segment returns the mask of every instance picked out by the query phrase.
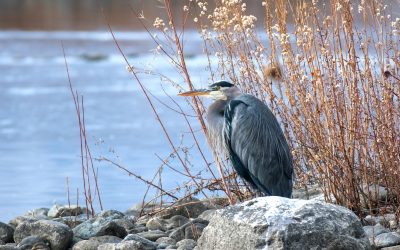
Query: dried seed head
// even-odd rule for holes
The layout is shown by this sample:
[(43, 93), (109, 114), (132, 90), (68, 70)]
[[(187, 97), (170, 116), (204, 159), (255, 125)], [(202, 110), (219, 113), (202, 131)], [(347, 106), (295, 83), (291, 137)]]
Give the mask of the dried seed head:
[(282, 72), (280, 67), (278, 63), (274, 63), (269, 65), (264, 68), (264, 73), (267, 78), (271, 80), (280, 80), (282, 77)]

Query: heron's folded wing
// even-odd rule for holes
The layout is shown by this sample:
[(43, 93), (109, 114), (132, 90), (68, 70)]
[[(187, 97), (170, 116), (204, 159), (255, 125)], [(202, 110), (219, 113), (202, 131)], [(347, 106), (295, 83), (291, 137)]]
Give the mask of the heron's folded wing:
[(291, 155), (284, 135), (275, 117), (265, 104), (253, 96), (249, 95), (243, 95), (232, 100), (227, 106), (225, 113), (225, 140), (231, 155), (232, 162), (239, 174), (242, 171), (246, 180), (250, 178), (250, 182), (266, 194), (271, 195), (290, 196), (292, 187), (292, 177), (293, 171)]

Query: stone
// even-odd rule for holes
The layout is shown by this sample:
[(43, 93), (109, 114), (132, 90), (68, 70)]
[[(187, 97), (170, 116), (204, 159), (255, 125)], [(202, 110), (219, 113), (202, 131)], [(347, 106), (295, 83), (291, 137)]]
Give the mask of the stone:
[(396, 245), (398, 246), (394, 246), (381, 248), (381, 250), (400, 250), (400, 245)]
[(107, 243), (103, 244), (98, 247), (98, 250), (144, 250), (141, 247), (140, 243), (133, 241), (126, 241), (128, 242), (112, 243)]
[(169, 237), (160, 237), (162, 238), (158, 238), (156, 241), (157, 244), (161, 244), (164, 243), (168, 245), (174, 245), (176, 244), (176, 240), (173, 239)]
[(129, 242), (133, 241), (138, 243), (138, 244), (141, 248), (139, 249), (145, 250), (149, 250), (156, 249), (157, 245), (157, 244), (149, 240), (138, 235), (132, 234), (128, 234), (123, 240), (123, 242)]
[(20, 223), (24, 222), (28, 222), (32, 223), (39, 220), (40, 219), (28, 216), (17, 216), (17, 217), (13, 219), (8, 223), (11, 225), (15, 227), (16, 228)]
[(159, 230), (166, 231), (167, 229), (167, 224), (168, 224), (167, 220), (165, 220), (161, 218), (155, 217), (156, 218), (152, 218), (146, 223), (146, 227), (150, 230)]
[(167, 220), (166, 219), (167, 223), (166, 228), (167, 230), (180, 227), (185, 224), (189, 222), (190, 221), (187, 217), (179, 215), (174, 215), (176, 216), (173, 216)]
[(260, 197), (216, 212), (203, 232), (197, 243), (198, 250), (221, 250), (228, 249), (232, 250), (247, 249), (350, 249), (364, 250), (371, 249), (368, 238), (364, 232), (361, 222), (353, 212), (343, 207), (315, 200), (299, 200), (273, 196)]
[(14, 228), (11, 226), (2, 222), (0, 222), (0, 241), (1, 241), (5, 243), (13, 242), (13, 240)]
[(135, 207), (131, 207), (133, 208), (130, 208), (126, 211), (123, 213), (127, 216), (131, 216), (136, 218), (139, 217), (140, 213), (140, 211), (138, 211)]
[(294, 189), (292, 194), (292, 198), (297, 199), (301, 199), (308, 200), (319, 197), (324, 194), (323, 193), (321, 189), (322, 188), (317, 185), (309, 185), (305, 188), (306, 187), (297, 188), (299, 189)]
[(24, 216), (31, 217), (39, 219), (46, 219), (48, 217), (48, 213), (49, 209), (47, 208), (38, 208), (27, 212)]
[(115, 219), (114, 222), (115, 222), (119, 225), (125, 228), (126, 232), (127, 231), (135, 227), (133, 218), (130, 216), (124, 216), (123, 218), (119, 219)]
[(141, 232), (148, 231), (148, 228), (146, 226), (140, 225), (134, 225), (134, 228), (133, 228), (129, 230), (128, 229), (128, 234), (136, 234)]
[(371, 225), (380, 224), (384, 226), (384, 227), (391, 228), (391, 223), (393, 227), (395, 224), (397, 227), (397, 222), (396, 215), (392, 213), (390, 213), (386, 214), (377, 216), (373, 216), (369, 215), (364, 218), (364, 222), (365, 221), (367, 225)]
[(193, 198), (191, 199), (184, 199), (178, 202), (177, 203), (176, 205), (168, 207), (168, 208), (158, 213), (157, 216), (167, 219), (170, 218), (175, 215), (179, 215), (184, 216), (190, 218), (197, 218), (200, 214), (206, 210), (207, 210), (207, 208), (203, 203), (203, 202), (197, 199)]
[(374, 204), (378, 203), (381, 201), (385, 201), (387, 198), (387, 192), (386, 188), (382, 186), (370, 184), (369, 186), (365, 185), (363, 186), (361, 196), (360, 194), (360, 199), (363, 205), (367, 208), (369, 207), (369, 203), (368, 198), (370, 198), (370, 199), (373, 205)]
[(32, 250), (51, 250), (51, 249), (47, 243), (41, 242), (37, 242), (39, 243), (35, 243), (31, 249)]
[(186, 227), (185, 230), (185, 239), (189, 239), (198, 240), (198, 239), (201, 235), (203, 231), (206, 226), (207, 225), (199, 223), (195, 223), (191, 225)]
[(60, 217), (52, 219), (54, 221), (60, 222), (65, 224), (72, 228), (73, 228), (82, 223), (86, 221), (87, 221), (87, 215), (85, 214), (81, 214), (77, 216), (68, 216)]
[(116, 210), (105, 210), (99, 213), (94, 217), (99, 218), (107, 218), (116, 219), (120, 219), (125, 217), (125, 214)]
[(95, 216), (95, 218), (86, 221), (80, 224), (73, 229), (74, 235), (82, 239), (88, 239), (92, 237), (108, 235), (112, 236), (116, 236), (120, 238), (124, 238), (127, 234), (126, 229), (120, 225), (118, 219), (122, 219), (125, 215), (123, 213), (113, 210), (107, 210), (109, 211), (104, 211)]
[(203, 213), (198, 216), (198, 218), (205, 219), (203, 220), (209, 221), (210, 219), (217, 210), (215, 209), (209, 209), (211, 210), (207, 210), (203, 212)]
[(168, 235), (164, 232), (160, 230), (149, 230), (144, 232), (138, 233), (136, 234), (142, 237), (152, 241), (156, 241), (159, 238), (163, 237), (167, 237)]
[(206, 221), (200, 218), (197, 218), (190, 221), (178, 228), (177, 228), (170, 233), (169, 236), (177, 241), (184, 240), (186, 237), (187, 236), (192, 238), (200, 236), (195, 232), (196, 228), (202, 231), (208, 224), (208, 221)]
[(195, 241), (192, 239), (185, 239), (183, 240), (182, 240), (178, 242), (177, 242), (176, 246), (178, 246), (177, 250), (192, 250), (195, 246), (196, 248), (196, 241)]
[(47, 241), (50, 245), (51, 249), (56, 250), (60, 250), (68, 248), (72, 240), (73, 236), (72, 230), (67, 226), (65, 224), (49, 220), (38, 220), (38, 221), (31, 223), (27, 221), (20, 223), (15, 230), (14, 235), (14, 242), (19, 243), (26, 237), (34, 235), (42, 238)]
[(158, 244), (158, 245), (156, 249), (165, 249), (170, 245), (166, 243), (162, 243)]
[(0, 250), (21, 250), (21, 249), (14, 245), (0, 245)]
[(23, 239), (17, 246), (22, 250), (30, 250), (36, 245), (37, 247), (39, 242), (40, 243), (47, 247), (49, 247), (49, 242), (48, 242), (44, 239), (40, 237), (33, 235), (34, 236), (29, 236)]
[(396, 232), (389, 232), (387, 233), (383, 233), (376, 236), (374, 240), (375, 245), (377, 248), (388, 247), (398, 245), (400, 245), (400, 235)]
[(122, 241), (122, 239), (115, 236), (107, 236), (109, 235), (105, 236), (93, 237), (87, 240), (84, 240), (80, 241), (73, 246), (72, 250), (97, 250), (100, 245), (107, 243), (118, 243)]
[(379, 224), (374, 225), (376, 226), (365, 226), (363, 227), (364, 231), (369, 239), (371, 245), (375, 244), (374, 243), (374, 238), (379, 235), (383, 233), (387, 233), (391, 231)]
[(203, 200), (202, 199), (202, 203), (206, 206), (207, 210), (214, 209), (220, 209), (225, 208), (228, 204), (229, 206), (229, 202), (228, 198), (220, 197), (212, 197), (214, 198), (210, 198)]
[[(52, 218), (70, 216), (76, 216), (81, 214), (86, 213), (86, 209), (76, 205), (62, 205), (56, 204), (52, 206), (48, 212), (47, 216)], [(91, 213), (91, 212), (89, 209), (88, 212), (89, 216)]]
[(177, 246), (175, 245), (169, 245), (164, 249), (177, 249)]

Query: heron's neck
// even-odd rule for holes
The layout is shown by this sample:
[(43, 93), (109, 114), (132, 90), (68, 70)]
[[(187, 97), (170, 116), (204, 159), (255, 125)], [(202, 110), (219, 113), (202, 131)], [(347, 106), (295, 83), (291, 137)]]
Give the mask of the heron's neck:
[(222, 144), (223, 138), (222, 138), (224, 122), (224, 112), (227, 101), (225, 100), (217, 100), (208, 107), (206, 118), (207, 118), (208, 128), (208, 134), (210, 142), (212, 143), (215, 149), (219, 151), (224, 149), (222, 148), (224, 148)]
[(217, 100), (209, 106), (207, 113), (207, 120), (209, 124), (216, 124), (220, 122), (223, 122), (225, 106), (226, 106), (227, 102), (226, 100)]

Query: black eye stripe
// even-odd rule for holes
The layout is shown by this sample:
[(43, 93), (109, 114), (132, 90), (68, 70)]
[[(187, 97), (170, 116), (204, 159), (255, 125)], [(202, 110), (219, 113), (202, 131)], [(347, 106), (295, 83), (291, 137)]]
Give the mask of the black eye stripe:
[(219, 89), (221, 87), (232, 87), (235, 85), (231, 83), (226, 81), (219, 81), (217, 82), (216, 82), (210, 85), (209, 87), (212, 89)]

